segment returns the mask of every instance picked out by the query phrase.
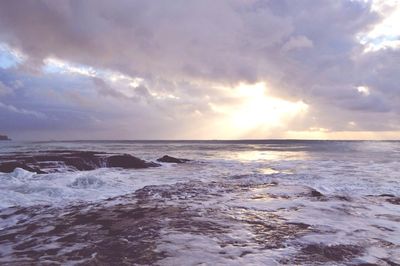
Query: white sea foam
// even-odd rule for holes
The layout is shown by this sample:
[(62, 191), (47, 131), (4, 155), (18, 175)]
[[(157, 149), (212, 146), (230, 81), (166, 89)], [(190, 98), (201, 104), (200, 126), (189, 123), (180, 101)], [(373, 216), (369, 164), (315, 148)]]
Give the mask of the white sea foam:
[[(351, 198), (351, 201), (334, 197), (319, 198), (310, 196), (311, 188), (306, 186), (298, 185), (279, 185), (271, 184), (257, 185), (249, 187), (243, 186), (239, 183), (236, 191), (229, 190), (217, 197), (212, 197), (207, 200), (202, 199), (192, 200), (188, 206), (201, 216), (196, 221), (202, 220), (212, 224), (219, 224), (222, 231), (213, 230), (211, 234), (204, 230), (181, 231), (175, 228), (163, 228), (162, 237), (158, 243), (157, 250), (166, 254), (166, 258), (160, 261), (158, 265), (279, 265), (282, 260), (296, 256), (300, 249), (308, 245), (331, 246), (358, 246), (364, 251), (345, 262), (329, 263), (329, 265), (349, 265), (365, 263), (375, 263), (379, 265), (386, 265), (383, 261), (388, 260), (394, 263), (400, 263), (400, 241), (399, 206), (386, 202), (385, 198), (365, 196)], [(279, 248), (264, 248), (263, 244), (269, 244), (268, 236), (273, 239), (281, 233), (278, 227), (288, 223), (309, 225), (311, 230), (292, 239), (289, 232), (285, 232), (286, 243)], [(169, 205), (182, 204), (182, 201), (169, 201)], [(267, 234), (267, 240), (262, 240), (263, 234)], [(195, 226), (196, 222), (192, 221), (187, 223)], [(211, 190), (220, 191), (214, 186)], [(204, 209), (204, 214), (199, 211)], [(255, 240), (261, 238), (261, 242)], [(210, 191), (211, 196), (215, 193)]]
[(10, 175), (10, 176), (16, 178), (14, 179), (22, 180), (29, 179), (33, 177), (35, 173), (30, 172), (25, 170), (21, 168), (16, 168)]
[(167, 164), (163, 163), (161, 167), (141, 170), (99, 169), (93, 171), (58, 173), (39, 175), (18, 168), (11, 174), (0, 173), (0, 198), (5, 199), (0, 202), (0, 208), (16, 205), (53, 204), (63, 204), (75, 201), (95, 201), (132, 192), (147, 185), (170, 184), (191, 180), (210, 181), (227, 181), (238, 178), (247, 183), (274, 181), (284, 184), (307, 185), (329, 195), (359, 196), (366, 195), (390, 194), (399, 195), (400, 187), (400, 142), (350, 142), (306, 143), (250, 144), (242, 143), (234, 144), (182, 143), (88, 142), (72, 142), (52, 143), (13, 143), (1, 144), (0, 152), (34, 152), (38, 150), (71, 149), (105, 151), (110, 152), (129, 153), (144, 159), (153, 160), (165, 154), (195, 160), (187, 164)]
[[(25, 145), (19, 148), (24, 151), (31, 149), (81, 149), (127, 153), (152, 161), (165, 154), (194, 160), (185, 164), (164, 164), (160, 167), (136, 170), (105, 168), (90, 171), (44, 174), (36, 174), (20, 169), (8, 174), (0, 174), (0, 207), (23, 206), (42, 204), (61, 206), (77, 202), (97, 202), (107, 198), (131, 193), (149, 185), (157, 185), (141, 198), (146, 206), (174, 207), (188, 212), (183, 218), (172, 216), (151, 218), (163, 225), (154, 248), (167, 256), (157, 263), (163, 265), (279, 265), (283, 259), (296, 257), (302, 248), (315, 244), (324, 247), (339, 245), (353, 245), (360, 248), (363, 252), (349, 257), (348, 261), (329, 265), (356, 265), (362, 263), (374, 263), (385, 266), (385, 259), (398, 264), (400, 257), (400, 206), (389, 202), (392, 196), (379, 194), (390, 194), (400, 197), (400, 144), (396, 142), (334, 143), (296, 145), (282, 144), (277, 145), (257, 144), (219, 145), (184, 143), (149, 143), (82, 143)], [(25, 218), (21, 214), (10, 216), (0, 221), (0, 228), (6, 228)], [(122, 197), (115, 201), (102, 202), (103, 206), (110, 204), (132, 204), (134, 197)], [(304, 232), (297, 228), (299, 234), (290, 234), (289, 223), (305, 226)], [(2, 209), (0, 213), (6, 217), (10, 209)], [(264, 247), (276, 241), (277, 247)], [(8, 248), (4, 247), (5, 252), (13, 253)], [(45, 226), (42, 230), (51, 230)], [(316, 189), (325, 196), (320, 196)]]

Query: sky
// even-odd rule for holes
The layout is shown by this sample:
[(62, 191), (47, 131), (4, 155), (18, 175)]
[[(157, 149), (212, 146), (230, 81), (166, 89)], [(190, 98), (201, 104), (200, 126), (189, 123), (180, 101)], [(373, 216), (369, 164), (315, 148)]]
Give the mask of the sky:
[(17, 140), (137, 139), (269, 139), (273, 138), (318, 139), (400, 139), (400, 0), (207, 0), (190, 1), (102, 0), (26, 0), (22, 1), (0, 1), (0, 133)]

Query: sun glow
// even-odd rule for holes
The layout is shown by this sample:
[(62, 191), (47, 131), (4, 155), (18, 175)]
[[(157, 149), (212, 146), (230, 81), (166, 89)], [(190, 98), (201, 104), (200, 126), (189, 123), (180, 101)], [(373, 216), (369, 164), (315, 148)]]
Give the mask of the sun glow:
[(226, 124), (236, 135), (231, 137), (248, 137), (265, 136), (269, 130), (285, 129), (291, 120), (306, 113), (308, 109), (308, 105), (301, 100), (294, 102), (275, 97), (268, 95), (267, 85), (263, 82), (253, 84), (241, 84), (233, 89), (229, 88), (233, 93), (235, 98), (238, 99), (238, 103), (227, 105), (210, 105), (214, 110), (225, 115), (226, 115)]
[(364, 86), (359, 86), (355, 89), (357, 89), (357, 91), (363, 95), (367, 96), (370, 95), (370, 89), (368, 87)]

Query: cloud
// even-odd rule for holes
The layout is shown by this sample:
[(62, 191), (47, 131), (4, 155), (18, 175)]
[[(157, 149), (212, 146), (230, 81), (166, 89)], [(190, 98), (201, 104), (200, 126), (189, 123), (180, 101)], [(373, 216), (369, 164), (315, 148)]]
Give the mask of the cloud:
[(0, 97), (4, 95), (5, 95), (9, 94), (13, 92), (13, 90), (7, 86), (0, 80)]
[[(159, 1), (121, 0), (113, 1), (99, 0), (54, 2), (49, 0), (5, 1), (0, 3), (0, 40), (23, 58), (15, 69), (0, 72), (1, 84), (11, 89), (17, 80), (21, 81), (17, 94), (13, 96), (0, 86), (0, 91), (7, 101), (3, 100), (5, 106), (21, 106), (30, 105), (29, 110), (40, 113), (44, 110), (66, 110), (72, 114), (81, 114), (68, 119), (57, 111), (52, 114), (52, 118), (71, 121), (88, 125), (94, 130), (88, 134), (115, 137), (106, 127), (118, 128), (119, 136), (128, 138), (147, 137), (150, 130), (155, 138), (164, 138), (168, 136), (191, 137), (196, 128), (207, 130), (214, 123), (222, 119), (210, 106), (227, 105), (239, 105), (242, 100), (234, 89), (240, 83), (253, 84), (263, 82), (268, 86), (268, 95), (292, 102), (304, 101), (310, 108), (309, 115), (288, 125), (284, 129), (306, 130), (310, 128), (328, 128), (333, 131), (348, 129), (348, 120), (368, 131), (390, 127), (394, 129), (400, 120), (399, 66), (398, 61), (400, 51), (396, 46), (366, 51), (371, 39), (376, 33), (376, 25), (385, 20), (386, 11), (378, 10), (374, 1), (253, 0), (249, 1)], [(370, 95), (362, 95), (356, 90), (360, 85), (371, 89)], [(265, 126), (260, 125), (260, 130), (253, 131), (252, 136), (266, 136)], [(80, 123), (77, 116), (85, 117)], [(210, 130), (210, 138), (215, 137)]]
[(7, 111), (24, 115), (28, 115), (33, 116), (37, 118), (43, 119), (47, 116), (43, 114), (35, 111), (29, 110), (22, 108), (18, 108), (12, 105), (2, 103), (1, 101), (0, 104), (0, 108), (4, 109)]
[(107, 97), (108, 96), (116, 98), (125, 99), (130, 99), (132, 98), (128, 96), (119, 91), (116, 90), (110, 87), (103, 79), (95, 77), (94, 79), (93, 77), (93, 81), (96, 87), (99, 94)]
[(283, 45), (282, 50), (286, 52), (291, 50), (305, 48), (312, 48), (313, 46), (313, 42), (306, 37), (304, 36), (294, 36), (296, 37), (292, 37)]

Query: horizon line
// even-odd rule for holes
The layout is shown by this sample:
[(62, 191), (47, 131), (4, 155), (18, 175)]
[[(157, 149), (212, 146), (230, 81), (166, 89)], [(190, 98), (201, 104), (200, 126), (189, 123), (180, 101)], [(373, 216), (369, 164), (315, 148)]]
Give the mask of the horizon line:
[(89, 141), (93, 142), (97, 141), (122, 142), (229, 142), (252, 141), (389, 141), (387, 142), (396, 141), (400, 141), (400, 139), (308, 139), (286, 138), (272, 138), (262, 139), (257, 138), (253, 139), (60, 139), (38, 140), (17, 140), (11, 139), (7, 141), (33, 142), (80, 142)]

